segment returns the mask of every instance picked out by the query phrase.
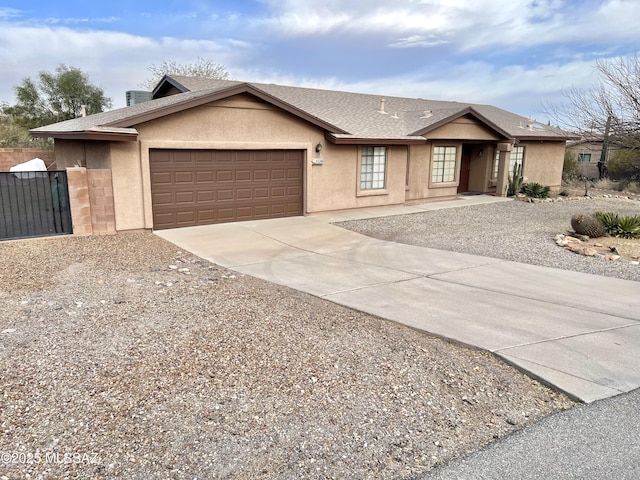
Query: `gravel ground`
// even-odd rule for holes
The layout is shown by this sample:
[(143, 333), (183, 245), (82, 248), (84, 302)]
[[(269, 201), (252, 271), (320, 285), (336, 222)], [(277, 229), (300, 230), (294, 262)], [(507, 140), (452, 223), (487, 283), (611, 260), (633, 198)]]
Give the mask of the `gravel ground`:
[[(356, 221), (342, 222), (339, 226), (376, 238), (445, 250), (479, 255), (537, 265), (638, 281), (640, 277), (640, 266), (624, 260), (612, 261), (602, 257), (587, 257), (573, 253), (556, 245), (553, 237), (571, 230), (570, 220), (574, 214), (584, 212), (609, 211), (626, 215), (640, 215), (640, 201), (630, 199), (595, 197), (591, 198), (580, 198), (550, 203), (531, 203), (516, 201), (445, 209), (416, 214), (393, 216)], [(631, 241), (615, 241), (620, 248)], [(634, 239), (632, 248), (636, 249), (640, 241)], [(606, 247), (607, 238), (597, 239)]]
[[(100, 237), (62, 237), (1, 243), (0, 298), (0, 479), (124, 478), (129, 479), (285, 479), (314, 478), (407, 479), (447, 460), (474, 450), (544, 416), (574, 406), (570, 400), (523, 375), (486, 352), (471, 350), (286, 288), (234, 273), (183, 252), (149, 232)], [(460, 210), (444, 214), (448, 220), (464, 212)], [(509, 204), (506, 209), (533, 207)]]

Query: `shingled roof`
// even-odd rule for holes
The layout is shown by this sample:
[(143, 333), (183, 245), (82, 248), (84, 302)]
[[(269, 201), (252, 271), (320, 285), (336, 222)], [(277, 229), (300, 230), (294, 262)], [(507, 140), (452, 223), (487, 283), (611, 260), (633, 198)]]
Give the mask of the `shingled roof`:
[(196, 77), (165, 76), (154, 90), (155, 96), (170, 87), (183, 93), (172, 95), (124, 108), (58, 123), (30, 130), (34, 136), (47, 136), (57, 138), (73, 138), (127, 140), (135, 140), (137, 133), (134, 126), (150, 120), (242, 93), (248, 93), (277, 106), (324, 129), (330, 139), (338, 143), (353, 143), (378, 140), (390, 143), (424, 143), (429, 132), (461, 116), (470, 116), (477, 119), (508, 140), (566, 140), (567, 134), (559, 129), (547, 126), (496, 107), (487, 105), (386, 96), (248, 82), (208, 79)]

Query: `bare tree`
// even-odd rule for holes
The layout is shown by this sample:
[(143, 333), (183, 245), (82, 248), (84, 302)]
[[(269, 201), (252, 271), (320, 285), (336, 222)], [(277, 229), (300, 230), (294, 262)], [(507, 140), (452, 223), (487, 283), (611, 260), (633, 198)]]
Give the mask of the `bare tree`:
[(574, 87), (564, 92), (568, 103), (547, 106), (546, 113), (563, 128), (574, 131), (586, 138), (604, 135), (609, 121), (609, 141), (622, 147), (631, 149), (640, 148), (640, 57), (637, 53), (633, 56), (617, 58), (612, 60), (597, 60), (596, 69), (600, 76), (600, 82), (589, 90), (582, 90)]
[(147, 68), (153, 76), (139, 85), (142, 87), (151, 90), (154, 88), (164, 75), (169, 75), (190, 76), (224, 80), (229, 79), (229, 74), (226, 69), (225, 65), (216, 63), (211, 60), (205, 59), (198, 57), (197, 63), (192, 63), (182, 64), (175, 61), (164, 61), (158, 65), (153, 64)]

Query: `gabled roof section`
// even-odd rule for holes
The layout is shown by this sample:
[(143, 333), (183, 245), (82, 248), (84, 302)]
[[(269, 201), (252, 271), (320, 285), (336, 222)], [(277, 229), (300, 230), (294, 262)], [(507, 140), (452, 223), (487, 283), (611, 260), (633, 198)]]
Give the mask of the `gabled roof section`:
[(190, 89), (180, 84), (178, 80), (167, 75), (165, 75), (158, 83), (152, 92), (152, 98), (154, 99), (163, 97), (168, 95), (174, 94), (176, 91), (180, 93), (186, 93), (195, 89)]
[[(234, 82), (225, 82), (215, 89), (183, 93), (160, 98), (120, 109), (65, 121), (30, 130), (31, 134), (36, 137), (44, 137), (86, 139), (89, 131), (100, 131), (104, 134), (110, 134), (108, 140), (117, 140), (113, 134), (122, 133), (122, 129), (128, 129), (128, 134), (120, 140), (136, 140), (129, 137), (132, 133), (136, 135), (135, 125), (164, 117), (168, 115), (226, 98), (243, 93), (247, 93), (263, 100), (326, 130), (337, 133), (346, 133), (341, 129), (294, 106), (248, 83)], [(99, 140), (95, 135), (92, 139)]]
[[(154, 94), (167, 94), (151, 101), (124, 108), (37, 128), (30, 132), (35, 136), (61, 138), (85, 138), (91, 131), (91, 139), (101, 135), (110, 140), (121, 134), (121, 140), (131, 140), (136, 125), (245, 92), (323, 129), (327, 138), (334, 143), (350, 143), (371, 144), (380, 143), (397, 144), (424, 143), (429, 132), (464, 115), (471, 116), (509, 141), (518, 140), (545, 140), (564, 141), (570, 136), (559, 129), (541, 124), (493, 106), (444, 101), (376, 95), (248, 82), (165, 75), (154, 90)], [(131, 129), (125, 132), (119, 129)]]
[[(419, 136), (423, 136), (434, 130), (462, 117), (467, 116), (471, 116), (493, 130), (501, 136), (510, 141), (514, 141), (515, 139), (513, 135), (497, 125), (492, 121), (476, 111), (473, 107), (467, 106), (451, 114), (433, 122), (426, 127), (412, 133), (412, 135)], [(431, 115), (434, 115), (431, 110)]]

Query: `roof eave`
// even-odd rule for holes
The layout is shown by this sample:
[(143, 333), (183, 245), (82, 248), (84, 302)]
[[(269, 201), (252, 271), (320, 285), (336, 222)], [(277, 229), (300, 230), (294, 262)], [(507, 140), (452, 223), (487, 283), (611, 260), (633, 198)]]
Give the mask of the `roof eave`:
[(564, 143), (573, 137), (567, 136), (551, 136), (539, 135), (537, 136), (518, 136), (514, 137), (520, 142), (525, 141), (555, 141)]
[(370, 138), (351, 136), (341, 136), (337, 137), (329, 133), (325, 134), (325, 138), (334, 144), (339, 145), (402, 145), (423, 144), (427, 143), (427, 139), (422, 137), (420, 138)]
[(314, 116), (294, 106), (247, 83), (236, 85), (193, 98), (188, 99), (174, 104), (120, 120), (109, 123), (106, 126), (117, 127), (128, 127), (156, 119), (191, 108), (220, 100), (243, 93), (249, 93), (321, 128), (336, 133), (348, 133), (340, 128)]
[(30, 131), (31, 135), (36, 138), (51, 138), (58, 139), (81, 140), (87, 140), (110, 141), (118, 142), (135, 141), (139, 138), (137, 133), (107, 132), (100, 132), (88, 130), (82, 131), (73, 131), (69, 132), (51, 131)]

